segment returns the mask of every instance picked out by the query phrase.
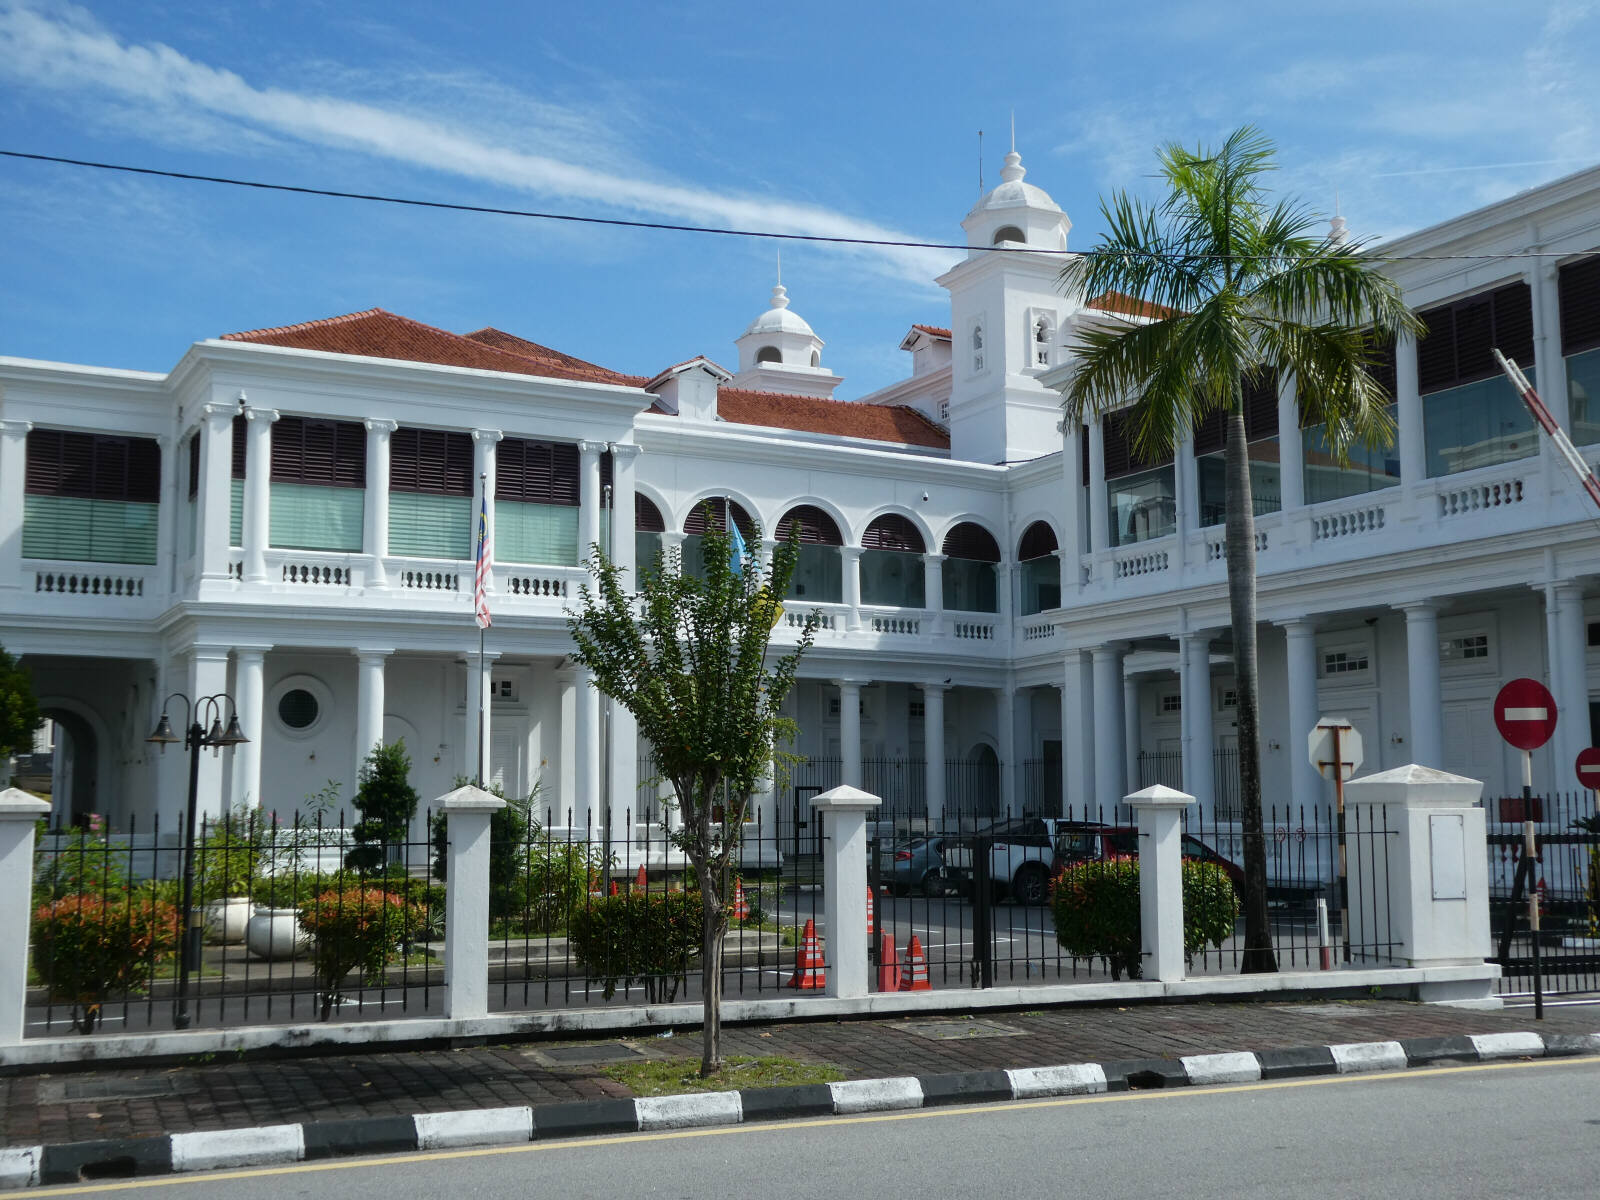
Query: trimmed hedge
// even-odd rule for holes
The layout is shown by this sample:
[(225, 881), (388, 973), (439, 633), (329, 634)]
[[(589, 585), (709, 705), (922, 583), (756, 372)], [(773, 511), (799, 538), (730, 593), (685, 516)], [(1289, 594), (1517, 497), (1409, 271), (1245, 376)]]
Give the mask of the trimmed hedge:
[(605, 999), (613, 998), (620, 980), (625, 988), (642, 983), (650, 1004), (674, 1000), (692, 961), (700, 955), (703, 932), (703, 911), (699, 892), (675, 893), (634, 893), (594, 899), (587, 908), (576, 910), (569, 919), (569, 941), (573, 954), (590, 979), (603, 982)]
[[(1142, 978), (1139, 859), (1120, 856), (1104, 861), (1088, 861), (1065, 868), (1053, 881), (1051, 901), (1058, 942), (1075, 957), (1105, 957), (1114, 980)], [(1240, 904), (1228, 874), (1218, 865), (1185, 859), (1182, 872), (1185, 943), (1187, 956), (1208, 945), (1219, 946), (1233, 932)]]

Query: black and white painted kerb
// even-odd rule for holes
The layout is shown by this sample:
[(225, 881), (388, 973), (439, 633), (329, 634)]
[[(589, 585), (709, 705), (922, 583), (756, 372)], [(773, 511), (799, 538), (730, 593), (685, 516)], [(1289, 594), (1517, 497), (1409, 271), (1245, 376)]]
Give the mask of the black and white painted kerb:
[(341, 1156), (521, 1144), (537, 1140), (735, 1125), (746, 1122), (1105, 1093), (1138, 1089), (1233, 1084), (1294, 1077), (1398, 1070), (1441, 1063), (1600, 1054), (1600, 1034), (1556, 1035), (1517, 1032), (1214, 1054), (868, 1080), (662, 1097), (599, 1100), (394, 1117), (374, 1117), (175, 1134), (163, 1137), (0, 1148), (0, 1188), (193, 1171), (283, 1164)]

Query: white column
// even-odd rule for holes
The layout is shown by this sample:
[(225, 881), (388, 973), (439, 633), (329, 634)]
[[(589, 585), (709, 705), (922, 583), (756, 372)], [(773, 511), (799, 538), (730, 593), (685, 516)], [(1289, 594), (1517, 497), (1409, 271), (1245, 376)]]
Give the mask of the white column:
[(1286, 372), (1279, 378), (1278, 399), (1278, 413), (1281, 509), (1287, 511), (1304, 506), (1303, 442), (1300, 432), (1300, 421), (1296, 379), (1292, 372)]
[(1139, 701), (1140, 682), (1138, 677), (1124, 675), (1122, 690), (1125, 778), (1129, 787), (1140, 781), (1139, 764), (1139, 755), (1142, 749), (1142, 725)]
[(243, 582), (261, 584), (268, 581), (264, 555), (270, 539), (270, 518), (272, 426), (280, 417), (278, 410), (253, 407), (246, 407), (246, 470), (242, 518)]
[(629, 710), (605, 697), (603, 702), (609, 714), (610, 728), (610, 764), (608, 772), (609, 794), (608, 800), (613, 816), (612, 830), (614, 839), (632, 839), (632, 822), (638, 821), (638, 757), (639, 743), (636, 718)]
[(1195, 802), (1193, 796), (1158, 785), (1126, 796), (1123, 801), (1136, 813), (1140, 851), (1140, 897), (1142, 976), (1146, 981), (1173, 982), (1183, 980), (1186, 968), (1182, 895), (1182, 813)]
[[(474, 652), (461, 656), (466, 668), (466, 699), (463, 731), (465, 773), (487, 784), (491, 777), (490, 764), (490, 749), (492, 745), (492, 708), (490, 700), (493, 666), (499, 656), (499, 652), (488, 652), (481, 656)], [(381, 738), (381, 708), (377, 720)]]
[(601, 746), (600, 711), (600, 694), (594, 685), (592, 672), (580, 667), (575, 680), (574, 750), (575, 754), (573, 822), (577, 831), (589, 830), (591, 836), (599, 836), (604, 815), (600, 793)]
[[(1554, 259), (1535, 259), (1525, 268), (1524, 277), (1530, 288), (1534, 331), (1536, 378), (1530, 373), (1541, 398), (1559, 426), (1570, 434), (1571, 426), (1567, 376), (1561, 348), (1558, 283), (1560, 266)], [(1557, 469), (1566, 470), (1551, 440), (1541, 436), (1539, 440), (1542, 454)]]
[(0, 1046), (19, 1046), (24, 1041), (29, 937), (29, 923), (26, 914), (31, 910), (35, 824), (50, 815), (50, 804), (17, 788), (0, 789), (0, 915), (0, 1035)]
[(945, 559), (943, 554), (929, 553), (924, 555), (925, 591), (925, 606), (931, 613), (929, 632), (937, 634), (944, 630), (942, 570)]
[(1060, 511), (1064, 533), (1061, 545), (1063, 566), (1063, 597), (1082, 588), (1081, 560), (1085, 552), (1081, 536), (1084, 522), (1081, 510), (1084, 502), (1080, 439), (1083, 426), (1076, 419), (1059, 423), (1062, 436), (1062, 473), (1063, 493)]
[(157, 438), (160, 455), (160, 496), (158, 511), (156, 570), (161, 573), (163, 589), (169, 594), (177, 592), (179, 577), (178, 534), (181, 506), (179, 502), (179, 476), (184, 457), (177, 452), (179, 444), (174, 435), (166, 434)]
[(595, 441), (580, 441), (580, 482), (579, 553), (580, 561), (586, 560), (592, 552), (593, 546), (600, 542), (601, 522), (600, 461), (606, 443)]
[[(486, 519), (485, 523), (492, 564), (495, 545), (496, 511), (495, 495), (496, 485), (496, 446), (503, 436), (499, 430), (473, 429), (472, 436), (474, 447), (474, 489), (472, 522), (473, 540), (471, 549), (472, 559), (476, 561), (476, 537), (478, 513), (482, 504)], [(492, 575), (489, 586), (492, 591)]]
[(261, 776), (264, 693), (264, 655), (268, 646), (234, 646), (235, 679), (234, 696), (240, 728), (247, 740), (233, 748), (233, 795), (237, 804), (256, 809), (262, 808)]
[(997, 615), (1000, 619), (1002, 632), (1009, 628), (1017, 615), (1020, 606), (1016, 598), (1016, 564), (1003, 556), (1001, 563), (995, 564), (997, 599)]
[(855, 546), (845, 546), (841, 548), (842, 572), (842, 600), (847, 609), (846, 618), (847, 630), (856, 631), (862, 627), (860, 581), (860, 559), (863, 548)]
[(996, 690), (996, 737), (999, 750), (1000, 787), (1002, 811), (1008, 816), (1021, 815), (1021, 803), (1018, 793), (1018, 768), (1016, 714), (1016, 698), (1014, 685), (1008, 681)]
[(930, 825), (937, 826), (943, 819), (946, 785), (945, 700), (946, 684), (928, 683), (921, 685), (924, 702), (925, 785), (926, 815)]
[(207, 581), (223, 581), (229, 578), (229, 530), (231, 515), (231, 435), (233, 418), (239, 414), (238, 405), (230, 403), (208, 403), (202, 408), (201, 437), (201, 479), (197, 498), (199, 523), (200, 577)]
[(1422, 405), (1419, 392), (1416, 338), (1404, 332), (1396, 342), (1396, 388), (1398, 444), (1402, 483), (1409, 486), (1427, 479)]
[(1120, 642), (1093, 647), (1094, 733), (1095, 805), (1104, 807), (1106, 819), (1111, 819), (1111, 811), (1126, 793), (1124, 744), (1123, 656), (1125, 648)]
[(439, 798), (433, 806), (446, 815), (448, 838), (445, 956), (445, 1015), (447, 1019), (471, 1019), (488, 1015), (488, 958), (490, 821), (493, 813), (504, 807), (504, 802), (481, 789), (467, 785)]
[(1080, 649), (1066, 652), (1063, 668), (1062, 726), (1065, 813), (1084, 819), (1092, 819), (1096, 803), (1096, 787), (1093, 692), (1093, 677), (1089, 655)]
[(1285, 648), (1288, 689), (1288, 735), (1285, 743), (1291, 768), (1289, 801), (1297, 808), (1315, 805), (1328, 793), (1319, 773), (1311, 764), (1305, 750), (1306, 740), (1321, 716), (1317, 685), (1316, 624), (1307, 618), (1281, 622), (1286, 638)]
[[(1199, 505), (1198, 468), (1194, 455), (1194, 437), (1190, 428), (1175, 449), (1174, 463), (1179, 561), (1187, 565), (1189, 536), (1199, 527)], [(1203, 547), (1200, 547), (1197, 565), (1203, 565), (1205, 561)]]
[(366, 456), (366, 486), (364, 500), (364, 551), (369, 558), (366, 586), (376, 588), (387, 587), (386, 560), (389, 553), (389, 508), (390, 436), (398, 427), (395, 421), (380, 419), (368, 419), (364, 422), (367, 433)]
[(867, 996), (869, 983), (866, 908), (868, 896), (866, 818), (880, 807), (881, 799), (850, 786), (841, 786), (811, 798), (815, 820), (822, 821), (825, 840), (824, 901), (828, 972), (824, 993), (830, 997), (853, 998)]
[(1201, 821), (1212, 819), (1215, 813), (1213, 710), (1211, 692), (1211, 643), (1214, 630), (1191, 630), (1180, 638), (1180, 642), (1183, 778), (1183, 788), (1195, 797)]
[(555, 809), (554, 825), (565, 828), (574, 823), (577, 799), (577, 724), (579, 719), (577, 697), (578, 673), (575, 667), (567, 666), (555, 670), (554, 677), (559, 695), (559, 719), (557, 743), (557, 787), (552, 802)]
[(33, 425), (28, 421), (9, 419), (0, 421), (0, 590), (21, 588), (21, 568), (23, 525), (25, 502), (26, 438)]
[(1552, 621), (1550, 598), (1553, 592), (1555, 614), (1552, 643), (1559, 648), (1560, 670), (1555, 672), (1551, 687), (1557, 703), (1558, 721), (1553, 741), (1555, 788), (1565, 791), (1576, 786), (1575, 766), (1578, 753), (1590, 745), (1589, 700), (1586, 660), (1586, 626), (1583, 607), (1584, 591), (1582, 582), (1569, 581), (1556, 584), (1547, 592), (1546, 621)]
[(1103, 420), (1097, 419), (1088, 424), (1090, 477), (1089, 481), (1090, 549), (1097, 553), (1106, 550), (1110, 546), (1108, 505), (1105, 473)]
[(624, 589), (631, 591), (637, 587), (636, 532), (635, 524), (637, 460), (642, 448), (633, 444), (613, 444), (612, 449), (613, 473), (613, 504), (612, 515), (614, 551), (613, 560), (620, 570)]
[(1422, 601), (1395, 606), (1404, 611), (1406, 622), (1411, 761), (1423, 766), (1444, 770), (1443, 743), (1442, 700), (1439, 663), (1438, 602)]
[[(385, 662), (392, 649), (359, 648), (354, 651), (358, 660), (355, 763), (358, 774), (370, 751), (383, 742), (383, 717), (385, 706)], [(476, 667), (474, 661), (468, 672)], [(475, 745), (476, 728), (473, 732)]]
[[(226, 692), (230, 646), (195, 646), (190, 651), (187, 693), (197, 706), (196, 718), (209, 730), (212, 714), (200, 703), (203, 698)], [(226, 807), (223, 794), (223, 779), (224, 757), (232, 754), (231, 750), (223, 749), (220, 754), (215, 750), (200, 750), (198, 759), (197, 820), (214, 819), (225, 815)], [(228, 716), (225, 704), (220, 716), (225, 726)], [(227, 761), (231, 770), (230, 757)]]
[(833, 681), (839, 690), (840, 716), (841, 782), (852, 787), (860, 787), (862, 778), (860, 712), (861, 694), (861, 681), (840, 679)]

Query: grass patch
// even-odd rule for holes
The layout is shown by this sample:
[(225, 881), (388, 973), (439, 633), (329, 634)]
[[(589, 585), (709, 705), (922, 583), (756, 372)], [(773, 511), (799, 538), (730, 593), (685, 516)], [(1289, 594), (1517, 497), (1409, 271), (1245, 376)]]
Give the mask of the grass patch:
[(699, 1058), (680, 1058), (611, 1064), (604, 1068), (604, 1075), (623, 1084), (640, 1097), (833, 1082), (846, 1078), (845, 1072), (830, 1063), (808, 1063), (781, 1057), (728, 1056), (720, 1074), (707, 1079), (699, 1078)]

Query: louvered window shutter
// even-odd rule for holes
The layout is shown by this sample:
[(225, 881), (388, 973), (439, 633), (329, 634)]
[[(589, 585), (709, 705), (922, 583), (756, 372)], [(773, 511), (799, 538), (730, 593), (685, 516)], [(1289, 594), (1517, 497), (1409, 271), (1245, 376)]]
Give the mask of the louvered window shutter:
[(647, 498), (635, 493), (635, 530), (639, 533), (665, 533), (664, 519), (656, 505)]
[(1104, 474), (1107, 481), (1132, 473), (1131, 455), (1128, 443), (1125, 413), (1107, 413), (1103, 419), (1103, 444)]
[(944, 539), (941, 552), (947, 557), (998, 564), (1001, 558), (998, 544), (991, 534), (980, 526), (971, 522), (964, 522), (951, 529)]
[(1496, 347), (1524, 367), (1534, 365), (1531, 290), (1520, 282), (1420, 313), (1428, 331), (1418, 344), (1419, 392), (1427, 394), (1495, 376), (1500, 372), (1491, 352)]
[(1277, 383), (1276, 372), (1263, 371), (1249, 374), (1242, 383), (1242, 398), (1244, 411), (1247, 442), (1253, 442), (1274, 437), (1279, 433)]
[(246, 479), (247, 455), (248, 421), (244, 416), (238, 416), (233, 419), (231, 429), (231, 478), (237, 480)]
[(903, 515), (890, 513), (876, 518), (862, 535), (862, 548), (920, 554), (925, 552), (925, 543), (920, 532), (913, 523)]
[(200, 436), (197, 432), (188, 441), (188, 472), (187, 495), (190, 500), (196, 499), (199, 491), (199, 481), (201, 466), (201, 449)]
[(1019, 543), (1018, 554), (1019, 561), (1027, 561), (1048, 556), (1056, 551), (1058, 544), (1054, 531), (1047, 523), (1040, 521), (1029, 526)]
[(1558, 288), (1561, 322), (1562, 354), (1574, 355), (1600, 346), (1600, 255), (1562, 266), (1559, 273)]
[[(779, 523), (779, 536), (786, 539), (793, 533), (801, 544), (839, 546), (843, 544), (841, 535), (833, 518), (816, 506), (802, 505), (790, 510)], [(735, 520), (739, 521), (742, 511), (735, 505)]]

